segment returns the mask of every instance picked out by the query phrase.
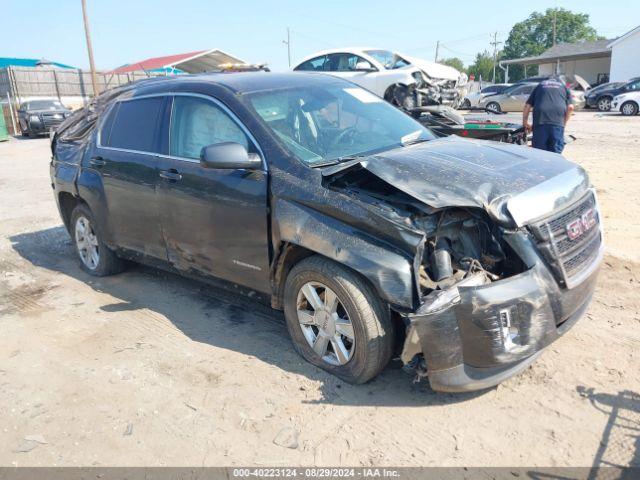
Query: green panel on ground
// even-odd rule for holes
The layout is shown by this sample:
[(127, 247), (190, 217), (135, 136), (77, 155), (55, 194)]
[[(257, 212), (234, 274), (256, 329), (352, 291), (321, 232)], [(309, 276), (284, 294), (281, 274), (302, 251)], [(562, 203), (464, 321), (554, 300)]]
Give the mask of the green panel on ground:
[(0, 107), (0, 141), (4, 141), (9, 139), (9, 137), (3, 113), (2, 107)]

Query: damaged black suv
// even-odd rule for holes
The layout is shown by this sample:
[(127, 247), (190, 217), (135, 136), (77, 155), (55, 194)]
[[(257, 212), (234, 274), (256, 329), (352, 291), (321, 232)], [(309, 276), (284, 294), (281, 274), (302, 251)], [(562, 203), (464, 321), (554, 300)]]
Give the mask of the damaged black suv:
[(592, 297), (603, 252), (599, 213), (595, 193), (583, 169), (555, 154), (524, 147), (452, 137), (437, 139), (429, 130), (373, 94), (346, 81), (321, 74), (236, 73), (147, 80), (103, 94), (88, 107), (63, 123), (52, 141), (51, 179), (61, 216), (74, 241), (82, 269), (97, 276), (119, 273), (130, 259), (210, 280), (220, 279), (264, 298), (283, 312), (296, 350), (307, 360), (349, 382), (364, 383), (378, 374), (395, 354), (436, 390), (461, 391), (490, 387), (522, 370), (584, 313)]

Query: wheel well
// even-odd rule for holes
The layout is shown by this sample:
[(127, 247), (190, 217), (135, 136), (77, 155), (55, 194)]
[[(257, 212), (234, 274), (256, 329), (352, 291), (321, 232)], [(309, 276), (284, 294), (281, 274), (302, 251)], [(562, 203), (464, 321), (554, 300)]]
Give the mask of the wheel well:
[(272, 291), (273, 291), (271, 303), (273, 308), (280, 310), (284, 309), (283, 305), (284, 287), (288, 274), (295, 264), (307, 257), (314, 255), (318, 255), (317, 253), (304, 247), (294, 244), (285, 242), (281, 245), (280, 254), (275, 265), (272, 283)]
[(407, 85), (398, 82), (391, 85), (386, 89), (384, 94), (383, 96), (384, 100), (389, 101), (393, 100), (393, 91), (398, 87), (407, 87)]
[[(273, 293), (271, 303), (272, 308), (280, 310), (284, 309), (283, 302), (285, 281), (292, 268), (299, 262), (306, 258), (316, 255), (335, 261), (321, 254), (301, 246), (286, 242), (282, 244), (281, 253), (277, 261), (274, 274), (273, 285)], [(405, 324), (400, 314), (391, 308), (391, 317), (395, 331), (396, 345), (394, 346), (395, 354), (401, 351), (405, 336)], [(376, 290), (369, 280), (358, 272), (345, 265), (342, 265), (358, 275), (371, 286), (374, 293)]]
[(83, 202), (79, 198), (67, 192), (61, 192), (59, 195), (59, 202), (61, 215), (63, 220), (64, 224), (69, 232), (71, 227), (70, 228), (71, 215), (74, 209), (78, 204)]

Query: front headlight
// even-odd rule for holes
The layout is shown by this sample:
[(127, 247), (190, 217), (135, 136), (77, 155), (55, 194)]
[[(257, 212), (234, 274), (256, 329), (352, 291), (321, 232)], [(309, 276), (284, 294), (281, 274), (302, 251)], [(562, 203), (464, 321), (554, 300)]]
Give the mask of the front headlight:
[(29, 117), (29, 121), (32, 122), (39, 122), (40, 120), (39, 116), (37, 115), (30, 115)]

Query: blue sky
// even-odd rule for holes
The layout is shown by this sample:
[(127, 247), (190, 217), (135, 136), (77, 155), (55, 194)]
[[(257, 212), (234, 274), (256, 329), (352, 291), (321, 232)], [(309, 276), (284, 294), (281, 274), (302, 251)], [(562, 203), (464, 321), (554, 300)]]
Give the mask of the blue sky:
[[(249, 62), (268, 62), (274, 71), (287, 69), (286, 28), (291, 28), (292, 62), (316, 51), (339, 46), (371, 46), (393, 49), (410, 55), (433, 59), (437, 40), (442, 42), (440, 57), (458, 56), (467, 64), (472, 62), (476, 52), (490, 47), (490, 33), (497, 31), (499, 40), (505, 40), (512, 25), (528, 16), (534, 9), (540, 11), (550, 7), (561, 7), (590, 15), (591, 23), (602, 36), (615, 37), (640, 24), (640, 3), (636, 0), (586, 0), (578, 1), (544, 0), (535, 2), (446, 0), (408, 2), (371, 0), (341, 1), (330, 0), (309, 2), (295, 1), (228, 0), (222, 1), (190, 0), (87, 0), (97, 68), (105, 70), (150, 57), (218, 47)], [(0, 32), (0, 56), (45, 58), (83, 68), (88, 65), (82, 22), (80, 0), (3, 1)]]

